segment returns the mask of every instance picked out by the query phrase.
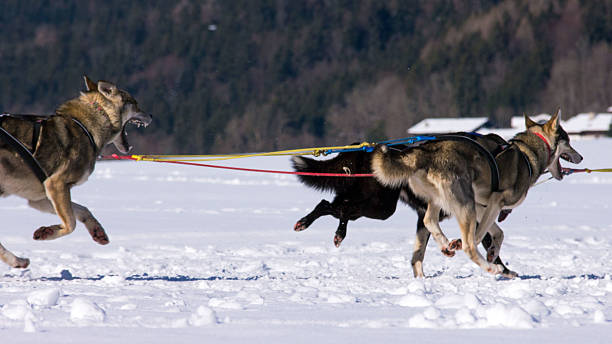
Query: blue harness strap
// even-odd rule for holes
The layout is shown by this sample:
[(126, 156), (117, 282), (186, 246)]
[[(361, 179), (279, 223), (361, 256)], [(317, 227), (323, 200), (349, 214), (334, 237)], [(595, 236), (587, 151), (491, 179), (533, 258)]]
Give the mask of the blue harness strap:
[[(437, 138), (434, 136), (416, 136), (410, 137), (397, 139), (378, 142), (375, 144), (384, 144), (388, 146), (403, 145), (409, 145), (426, 141), (434, 140)], [(371, 146), (365, 146), (358, 148), (336, 149), (331, 149), (323, 151), (323, 155), (333, 154), (335, 153), (354, 152), (356, 151), (373, 152), (375, 148), (374, 144)]]

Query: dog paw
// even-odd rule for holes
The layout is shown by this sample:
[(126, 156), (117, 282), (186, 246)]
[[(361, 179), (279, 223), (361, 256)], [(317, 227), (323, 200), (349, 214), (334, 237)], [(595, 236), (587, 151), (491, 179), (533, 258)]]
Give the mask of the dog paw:
[(54, 225), (52, 226), (45, 226), (41, 227), (34, 232), (33, 237), (34, 240), (50, 240), (55, 238), (55, 234), (61, 229), (60, 225)]
[(518, 277), (518, 273), (515, 272), (507, 269), (501, 273), (502, 278), (513, 279), (517, 277)]
[(29, 266), (30, 262), (31, 261), (27, 258), (25, 258), (15, 257), (15, 259), (10, 265), (11, 267), (16, 268), (26, 268)]
[(300, 220), (300, 221), (297, 222), (294, 227), (294, 231), (299, 232), (304, 230), (307, 229), (308, 226), (305, 221)]
[(451, 250), (455, 251), (458, 250), (462, 250), (462, 240), (460, 239), (454, 239), (456, 240), (452, 240), (448, 245), (448, 248)]
[(504, 269), (502, 265), (496, 264), (489, 264), (489, 265), (486, 270), (490, 273), (494, 275), (502, 274), (504, 271)]
[(453, 257), (455, 254), (455, 250), (453, 250), (448, 247), (441, 249), (442, 254), (443, 254), (448, 257)]
[(418, 262), (416, 262), (412, 264), (414, 277), (417, 278), (425, 278), (424, 272), (423, 270), (422, 261)]
[(342, 240), (343, 242), (344, 237), (342, 237), (336, 234), (333, 241), (335, 246), (336, 247), (338, 248), (341, 244)]
[(109, 243), (109, 239), (103, 228), (99, 226), (97, 226), (90, 230), (89, 231), (89, 232), (91, 236), (94, 241), (101, 245), (105, 245)]

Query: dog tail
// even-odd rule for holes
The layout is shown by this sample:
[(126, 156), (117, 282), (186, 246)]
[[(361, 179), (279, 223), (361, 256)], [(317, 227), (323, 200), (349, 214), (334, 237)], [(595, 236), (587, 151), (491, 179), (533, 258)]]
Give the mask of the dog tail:
[(372, 156), (371, 169), (376, 179), (383, 185), (394, 188), (398, 188), (408, 184), (408, 178), (415, 172), (414, 159), (410, 155), (402, 154), (398, 152), (392, 151), (386, 146), (382, 145), (382, 146), (377, 147)]
[[(360, 172), (347, 170), (346, 165), (353, 165), (351, 164), (345, 164), (342, 153), (334, 158), (326, 160), (319, 160), (308, 158), (301, 156), (294, 156), (291, 158), (294, 170), (298, 172), (319, 173), (362, 173)], [(348, 187), (347, 183), (351, 183), (350, 178), (317, 176), (298, 175), (298, 178), (301, 182), (310, 187), (322, 191), (330, 191), (337, 192), (342, 189)]]

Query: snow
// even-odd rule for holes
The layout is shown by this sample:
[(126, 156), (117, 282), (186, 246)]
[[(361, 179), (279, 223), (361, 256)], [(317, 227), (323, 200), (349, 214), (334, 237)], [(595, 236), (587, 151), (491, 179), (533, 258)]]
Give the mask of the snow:
[[(146, 162), (100, 162), (88, 182), (73, 189), (73, 199), (89, 208), (106, 229), (112, 242), (104, 247), (94, 243), (81, 223), (72, 235), (49, 242), (33, 242), (30, 235), (39, 226), (57, 223), (58, 218), (27, 208), (25, 201), (13, 197), (0, 200), (0, 242), (15, 254), (32, 259), (26, 271), (0, 265), (0, 334), (6, 343), (72, 343), (168, 343), (240, 343), (256, 341), (270, 343), (473, 342), (502, 342), (607, 343), (612, 332), (612, 228), (609, 198), (612, 187), (612, 173), (573, 174), (562, 181), (549, 181), (533, 188), (524, 203), (501, 224), (506, 236), (500, 257), (521, 276), (513, 280), (498, 279), (482, 271), (461, 252), (451, 259), (443, 256), (431, 242), (424, 263), (426, 279), (414, 279), (410, 263), (416, 220), (414, 212), (402, 204), (388, 221), (361, 219), (349, 224), (348, 234), (339, 249), (332, 245), (337, 219), (320, 218), (306, 232), (293, 232), (293, 225), (322, 199), (331, 197), (303, 186), (293, 176), (240, 172)], [(583, 167), (602, 168), (611, 166), (612, 139), (575, 141), (574, 146), (584, 155)], [(219, 163), (236, 166), (290, 170), (288, 157), (266, 157)], [(451, 239), (459, 236), (455, 220), (440, 224)]]
[(86, 298), (79, 297), (75, 298), (71, 305), (70, 310), (70, 318), (74, 323), (79, 324), (92, 324), (104, 322), (106, 315), (105, 311), (101, 308), (94, 302)]

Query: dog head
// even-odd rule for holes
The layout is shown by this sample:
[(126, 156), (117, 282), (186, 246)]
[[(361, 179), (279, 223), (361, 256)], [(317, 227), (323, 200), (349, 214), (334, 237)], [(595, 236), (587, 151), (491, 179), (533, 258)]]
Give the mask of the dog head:
[(111, 121), (120, 124), (121, 129), (119, 134), (111, 141), (120, 152), (125, 154), (132, 149), (127, 140), (126, 126), (130, 123), (139, 127), (142, 126), (146, 127), (152, 122), (152, 116), (142, 111), (139, 107), (135, 99), (126, 91), (119, 89), (112, 83), (100, 80), (96, 83), (85, 75), (84, 78), (86, 87), (88, 91), (95, 91), (99, 93), (104, 100), (104, 104), (101, 104), (105, 110)]
[(540, 125), (533, 121), (527, 115), (525, 118), (527, 130), (537, 135), (547, 144), (549, 157), (547, 169), (557, 181), (563, 179), (562, 168), (559, 159), (561, 158), (572, 163), (577, 164), (581, 162), (583, 158), (570, 144), (570, 139), (568, 133), (560, 126), (561, 116), (561, 110), (559, 109), (556, 114), (552, 117), (544, 124)]

